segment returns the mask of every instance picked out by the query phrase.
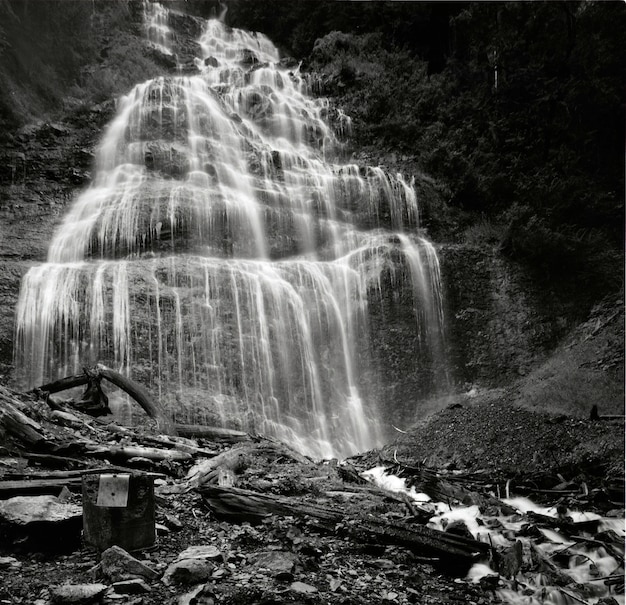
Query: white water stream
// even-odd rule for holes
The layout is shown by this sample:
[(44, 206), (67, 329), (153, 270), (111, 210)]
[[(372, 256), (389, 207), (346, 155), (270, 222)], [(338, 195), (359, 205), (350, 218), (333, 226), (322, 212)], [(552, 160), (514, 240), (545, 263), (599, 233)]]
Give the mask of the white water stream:
[[(604, 597), (611, 596), (621, 605), (626, 601), (623, 593), (609, 592), (602, 580), (611, 574), (625, 573), (619, 562), (601, 546), (571, 541), (557, 531), (550, 529), (540, 529), (545, 539), (542, 543), (535, 541), (535, 546), (548, 558), (566, 549), (569, 564), (561, 569), (571, 580), (572, 584), (565, 587), (570, 596), (549, 583), (546, 575), (539, 572), (519, 572), (514, 579), (503, 579), (496, 591), (502, 602), (508, 605), (576, 605), (582, 602), (592, 605)], [(520, 515), (489, 517), (480, 513), (478, 506), (451, 506), (447, 503), (431, 501), (428, 495), (417, 492), (414, 487), (406, 488), (406, 480), (386, 473), (386, 467), (376, 467), (362, 474), (365, 478), (386, 490), (407, 494), (417, 503), (435, 513), (429, 522), (429, 526), (442, 531), (450, 522), (463, 521), (475, 539), (499, 547), (510, 547), (520, 540), (525, 551), (529, 550), (531, 539), (516, 535), (528, 521), (522, 518), (520, 514), (531, 511), (554, 518), (558, 516), (556, 507), (541, 507), (529, 499), (520, 497), (501, 500), (519, 511)], [(625, 533), (624, 518), (608, 518), (592, 513), (569, 510), (565, 514), (575, 522), (599, 520), (598, 532), (612, 530), (624, 539)], [(467, 579), (477, 582), (483, 577), (498, 574), (485, 561), (474, 565), (467, 574)]]
[[(310, 96), (303, 76), (280, 66), (278, 49), (264, 36), (230, 28), (217, 20), (209, 20), (200, 41), (196, 76), (165, 76), (143, 82), (118, 101), (116, 114), (98, 147), (94, 183), (75, 200), (49, 247), (48, 262), (29, 271), (23, 281), (17, 312), (15, 361), (21, 386), (32, 387), (100, 362), (146, 385), (178, 422), (218, 424), (271, 434), (316, 457), (342, 456), (379, 445), (382, 410), (360, 388), (362, 373), (367, 371), (368, 311), (390, 279), (392, 289), (408, 284), (415, 311), (415, 328), (422, 344), (440, 362), (443, 355), (443, 318), (438, 258), (432, 245), (418, 233), (418, 204), (411, 180), (374, 167), (335, 163), (342, 146), (335, 133), (349, 129), (349, 118), (329, 107), (328, 101)], [(146, 3), (146, 35), (153, 47), (171, 55), (173, 35), (168, 26), (168, 11), (156, 3)]]

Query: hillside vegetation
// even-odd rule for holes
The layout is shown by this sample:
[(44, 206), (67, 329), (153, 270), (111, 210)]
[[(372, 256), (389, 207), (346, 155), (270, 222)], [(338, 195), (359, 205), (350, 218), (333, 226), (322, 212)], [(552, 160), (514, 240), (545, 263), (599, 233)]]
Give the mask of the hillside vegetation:
[(626, 7), (616, 2), (425, 3), (275, 2), (259, 4), (249, 0), (229, 2), (228, 22), (264, 32), (303, 62), (304, 69), (319, 75), (320, 92), (331, 96), (353, 119), (353, 149), (367, 150), (388, 163), (398, 160), (433, 177), (444, 194), (445, 206), (426, 207), (425, 224), (437, 239), (464, 239), (470, 243), (501, 247), (506, 254), (534, 269), (539, 279), (580, 300), (584, 312), (605, 294), (620, 287), (622, 279), (624, 83), (623, 32), (626, 28)]

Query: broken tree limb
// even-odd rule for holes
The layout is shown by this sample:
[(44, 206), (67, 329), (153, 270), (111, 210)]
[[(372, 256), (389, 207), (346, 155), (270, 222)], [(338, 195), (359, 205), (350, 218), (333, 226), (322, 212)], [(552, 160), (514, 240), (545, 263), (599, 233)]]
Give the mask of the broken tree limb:
[(134, 399), (150, 417), (156, 419), (159, 430), (166, 434), (176, 434), (174, 426), (172, 422), (150, 396), (146, 389), (142, 386), (129, 378), (109, 369), (98, 367), (99, 374), (124, 391)]
[(597, 519), (575, 522), (570, 518), (554, 517), (546, 516), (529, 510), (526, 515), (533, 523), (539, 526), (548, 527), (558, 529), (570, 536), (579, 532), (596, 532), (601, 521)]
[(84, 373), (80, 375), (70, 376), (51, 382), (34, 389), (35, 392), (54, 393), (80, 386), (94, 384), (95, 391), (98, 395), (99, 379), (104, 378), (125, 392), (138, 403), (148, 416), (156, 420), (159, 430), (166, 434), (176, 434), (174, 425), (161, 408), (150, 396), (145, 388), (131, 379), (117, 372), (101, 366), (91, 369), (85, 369)]
[(77, 491), (81, 484), (81, 477), (72, 477), (70, 478), (55, 478), (24, 480), (18, 480), (0, 481), (0, 496), (4, 499), (16, 496), (39, 495), (58, 495), (61, 490), (65, 487)]
[(70, 376), (59, 379), (43, 385), (32, 390), (36, 392), (39, 391), (51, 394), (77, 387), (87, 385), (89, 381), (89, 376), (84, 373), (78, 375)]
[(179, 437), (159, 435), (146, 435), (140, 434), (133, 430), (128, 428), (113, 424), (103, 425), (103, 429), (108, 432), (124, 436), (129, 437), (138, 444), (149, 446), (161, 446), (167, 448), (175, 449), (196, 456), (211, 457), (217, 455), (217, 452), (203, 448), (198, 447), (197, 444), (187, 439)]
[(422, 491), (432, 498), (445, 501), (456, 501), (468, 505), (477, 505), (482, 508), (488, 507), (500, 510), (502, 514), (509, 515), (516, 514), (518, 510), (499, 499), (486, 493), (481, 493), (469, 488), (463, 484), (468, 482), (452, 475), (445, 474), (425, 466), (413, 467), (390, 461), (382, 461), (387, 467), (387, 472), (407, 479), (407, 485), (413, 486)]
[(191, 454), (177, 450), (152, 448), (151, 447), (129, 446), (113, 446), (86, 444), (84, 449), (91, 455), (100, 455), (104, 457), (116, 457), (128, 459), (136, 457), (146, 458), (152, 460), (158, 461), (162, 460), (181, 461), (186, 461), (192, 458)]
[(19, 440), (23, 445), (34, 446), (39, 445), (45, 441), (41, 425), (27, 416), (17, 408), (9, 394), (5, 389), (0, 389), (0, 428)]
[(209, 440), (230, 443), (235, 443), (243, 441), (247, 441), (251, 439), (250, 435), (245, 432), (232, 429), (200, 425), (178, 424), (174, 425), (178, 436), (187, 437), (204, 438)]
[(286, 516), (309, 517), (320, 529), (333, 533), (346, 534), (352, 538), (367, 543), (382, 543), (406, 547), (418, 555), (437, 558), (441, 565), (452, 567), (468, 566), (489, 551), (489, 545), (466, 537), (446, 533), (423, 526), (405, 524), (401, 522), (392, 523), (364, 515), (347, 517), (344, 509), (326, 504), (321, 505), (272, 494), (265, 494), (231, 487), (203, 486), (196, 489), (207, 502), (217, 518), (238, 522), (244, 521), (259, 522), (266, 516), (272, 514)]

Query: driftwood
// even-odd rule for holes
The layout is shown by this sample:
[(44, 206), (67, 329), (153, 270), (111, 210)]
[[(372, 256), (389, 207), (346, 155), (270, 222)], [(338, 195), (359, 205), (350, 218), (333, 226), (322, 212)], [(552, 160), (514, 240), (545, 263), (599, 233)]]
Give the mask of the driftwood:
[(263, 457), (269, 462), (290, 462), (307, 465), (312, 464), (312, 460), (282, 443), (268, 438), (258, 438), (258, 442), (241, 444), (217, 455), (207, 460), (202, 460), (197, 463), (188, 471), (187, 482), (190, 487), (197, 487), (205, 484), (234, 485), (236, 475), (242, 472), (250, 463), (252, 459)]
[(16, 407), (9, 394), (3, 389), (0, 392), (0, 429), (16, 438), (21, 442), (30, 446), (37, 446), (45, 441), (42, 428), (38, 423), (27, 416)]
[(163, 460), (178, 461), (186, 461), (192, 458), (191, 454), (179, 451), (137, 446), (98, 445), (94, 444), (86, 444), (85, 449), (91, 455), (102, 456), (106, 458), (110, 457), (127, 459), (139, 457), (157, 461)]
[(245, 432), (232, 429), (199, 425), (180, 424), (176, 423), (175, 428), (176, 432), (179, 436), (186, 437), (204, 438), (209, 440), (230, 443), (237, 443), (243, 441), (247, 441), (251, 439), (250, 435)]
[(443, 532), (419, 525), (411, 525), (399, 522), (391, 523), (380, 519), (362, 515), (347, 517), (344, 509), (327, 504), (319, 505), (284, 496), (258, 493), (248, 490), (210, 486), (204, 486), (196, 489), (206, 501), (217, 518), (235, 522), (260, 522), (268, 515), (273, 514), (285, 516), (307, 517), (313, 520), (314, 525), (322, 530), (340, 534), (345, 534), (356, 540), (367, 543), (381, 543), (406, 547), (418, 555), (437, 559), (441, 565), (459, 568), (471, 565), (476, 560), (487, 553), (490, 547), (486, 544), (469, 538)]
[(108, 432), (131, 438), (135, 442), (142, 445), (152, 446), (156, 446), (174, 449), (196, 456), (211, 457), (217, 455), (217, 452), (199, 447), (191, 441), (184, 438), (160, 435), (145, 435), (139, 434), (129, 428), (113, 424), (109, 424), (102, 427)]
[[(150, 396), (144, 387), (119, 373), (100, 366), (92, 369), (85, 368), (83, 374), (63, 378), (38, 387), (35, 391), (44, 392), (49, 394), (84, 385), (89, 385), (85, 394), (91, 401), (90, 405), (92, 409), (103, 409), (95, 400), (99, 397), (107, 398), (99, 387), (100, 379), (104, 378), (130, 395), (142, 408), (148, 416), (156, 420), (159, 430), (166, 434), (175, 434), (175, 430), (172, 422)], [(108, 407), (108, 400), (100, 402)], [(90, 408), (83, 408), (88, 414)]]
[(552, 517), (540, 514), (529, 510), (526, 514), (528, 519), (538, 526), (548, 527), (558, 529), (564, 532), (570, 536), (579, 532), (593, 532), (597, 531), (600, 520), (591, 520), (575, 522), (570, 518), (556, 517)]
[(81, 477), (73, 477), (69, 478), (57, 478), (41, 479), (0, 481), (0, 495), (3, 499), (15, 496), (38, 495), (42, 495), (46, 494), (57, 495), (65, 487), (76, 490), (80, 487), (82, 481)]
[(83, 467), (89, 464), (85, 461), (67, 456), (58, 456), (50, 454), (42, 454), (29, 452), (25, 452), (20, 456), (33, 463), (43, 465), (49, 468), (65, 468), (74, 466)]

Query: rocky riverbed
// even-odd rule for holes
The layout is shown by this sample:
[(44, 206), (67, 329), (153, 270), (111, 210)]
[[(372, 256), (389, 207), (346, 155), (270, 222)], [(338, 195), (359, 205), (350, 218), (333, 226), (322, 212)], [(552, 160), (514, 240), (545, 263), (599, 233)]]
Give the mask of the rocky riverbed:
[[(260, 437), (233, 433), (215, 438), (189, 439), (160, 435), (149, 418), (140, 427), (128, 428), (66, 408), (53, 410), (43, 401), (2, 389), (3, 446), (0, 459), (1, 522), (0, 603), (117, 603), (150, 605), (160, 603), (433, 603), (623, 603), (623, 505), (623, 421), (573, 420), (504, 407), (494, 401), (445, 409), (400, 438), (397, 444), (343, 461), (312, 461), (280, 443)], [(154, 474), (157, 541), (154, 545), (128, 555), (123, 549), (96, 550), (80, 539), (81, 475), (106, 472), (131, 473), (140, 470)], [(425, 526), (435, 537), (465, 534), (483, 545), (469, 565), (453, 563), (413, 540)], [(47, 521), (52, 499), (66, 513)], [(585, 464), (589, 450), (602, 456), (606, 464)], [(40, 498), (48, 498), (44, 513), (29, 510)], [(322, 511), (341, 514), (341, 522), (328, 524)], [(405, 532), (403, 541), (385, 534), (392, 528)], [(365, 481), (359, 472), (372, 467), (380, 468)], [(540, 509), (518, 498), (530, 495)], [(490, 446), (482, 455), (477, 450), (479, 441)], [(373, 526), (385, 530), (376, 538), (371, 532)], [(6, 420), (16, 410), (20, 423)], [(289, 508), (263, 510), (267, 504)], [(404, 475), (404, 482), (385, 473)], [(223, 492), (232, 497), (220, 502)]]

